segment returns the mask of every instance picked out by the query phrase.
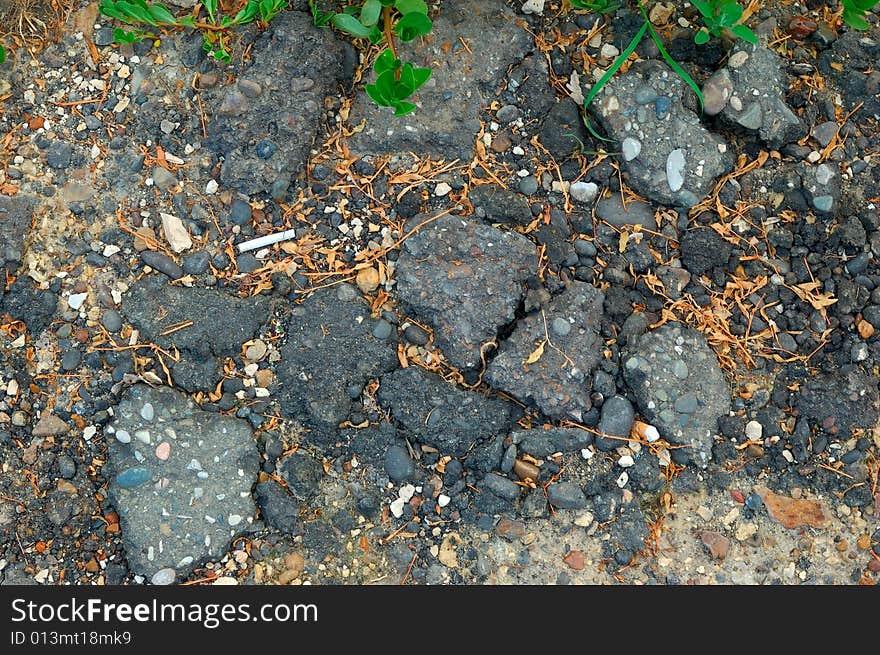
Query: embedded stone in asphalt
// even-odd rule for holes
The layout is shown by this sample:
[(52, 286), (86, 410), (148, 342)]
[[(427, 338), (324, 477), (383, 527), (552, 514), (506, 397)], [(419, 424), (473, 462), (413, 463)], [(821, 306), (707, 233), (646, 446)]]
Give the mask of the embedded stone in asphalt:
[(590, 398), (591, 374), (601, 358), (602, 342), (598, 331), (603, 312), (604, 294), (588, 283), (572, 282), (564, 292), (549, 302), (546, 307), (520, 320), (509, 338), (502, 342), (486, 373), (486, 378), (491, 386), (508, 392), (522, 402), (532, 404), (553, 419), (569, 418), (579, 421), (592, 406)]
[[(203, 560), (221, 555), (233, 539), (250, 525), (256, 509), (250, 492), (258, 474), (259, 455), (247, 421), (199, 410), (187, 396), (166, 387), (154, 388), (138, 384), (128, 390), (115, 410), (115, 419), (107, 427), (109, 457), (106, 471), (110, 473), (110, 498), (120, 517), (121, 536), (131, 571), (149, 578), (165, 568), (175, 572), (178, 579), (188, 574)], [(148, 405), (153, 413), (152, 421), (144, 418)]]
[(661, 435), (673, 444), (682, 445), (681, 456), (703, 467), (708, 464), (715, 436), (718, 432), (718, 419), (729, 414), (731, 403), (729, 387), (719, 366), (715, 355), (700, 332), (676, 324), (667, 324), (642, 336), (623, 355), (624, 377), (634, 396), (640, 411), (645, 418), (658, 428)]
[[(500, 328), (511, 322), (523, 295), (523, 283), (537, 268), (537, 256), (534, 245), (521, 235), (453, 216), (444, 216), (425, 226), (405, 242), (397, 264), (397, 287), (400, 298), (414, 315), (434, 327), (435, 343), (456, 367), (473, 368), (481, 365), (481, 347), (495, 339)], [(406, 227), (407, 232), (425, 219), (414, 218)]]

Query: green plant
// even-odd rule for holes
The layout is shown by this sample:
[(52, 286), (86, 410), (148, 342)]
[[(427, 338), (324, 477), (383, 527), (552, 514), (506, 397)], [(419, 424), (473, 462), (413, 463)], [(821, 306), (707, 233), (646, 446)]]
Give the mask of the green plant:
[(340, 30), (358, 39), (366, 39), (374, 45), (385, 43), (387, 47), (379, 54), (373, 66), (376, 77), (375, 83), (365, 85), (366, 92), (377, 105), (394, 108), (394, 116), (401, 116), (412, 112), (417, 106), (406, 100), (431, 77), (431, 68), (415, 68), (411, 63), (404, 63), (398, 58), (395, 42), (395, 36), (405, 43), (429, 33), (433, 26), (425, 0), (365, 0), (361, 6), (354, 5), (348, 6), (338, 13), (328, 13), (321, 11), (313, 0), (310, 3), (315, 26), (324, 26), (331, 24)]
[[(676, 73), (695, 93), (702, 109), (703, 105), (703, 97), (700, 88), (690, 75), (676, 62), (666, 49), (659, 35), (654, 28), (641, 1), (639, 0), (638, 4), (643, 20), (642, 25), (630, 42), (595, 85), (591, 89), (585, 98), (583, 106), (585, 111), (601, 90), (620, 68), (623, 64), (635, 50), (646, 34), (650, 35), (665, 61)], [(606, 142), (610, 140), (600, 136), (595, 130), (585, 114), (584, 119), (585, 125), (592, 135), (598, 139)]]
[(870, 26), (865, 17), (867, 11), (880, 4), (880, 0), (840, 0), (844, 10), (842, 16), (846, 24), (855, 29), (860, 30), (867, 30)]
[(0, 64), (4, 63), (6, 58), (6, 52), (5, 48), (1, 43), (0, 46)]
[(695, 35), (695, 42), (700, 45), (708, 42), (712, 36), (719, 37), (728, 32), (736, 37), (751, 43), (757, 43), (757, 37), (753, 31), (746, 26), (740, 23), (745, 9), (734, 0), (690, 0), (691, 4), (697, 8), (701, 15), (704, 26)]
[(594, 13), (603, 14), (614, 11), (622, 6), (622, 0), (568, 0), (574, 9), (590, 11)]
[[(199, 7), (203, 7), (207, 13), (206, 20), (200, 21), (197, 13), (177, 17), (165, 6), (160, 3), (149, 3), (144, 0), (101, 0), (99, 7), (101, 13), (129, 25), (143, 25), (160, 28), (188, 28), (201, 30), (203, 35), (203, 47), (212, 57), (225, 62), (230, 61), (231, 55), (228, 48), (228, 30), (233, 27), (256, 21), (264, 26), (288, 6), (288, 0), (250, 0), (233, 16), (224, 16), (218, 0), (204, 0)], [(146, 37), (156, 38), (156, 34), (139, 30), (127, 31), (120, 28), (114, 28), (114, 40), (118, 43), (134, 43)]]

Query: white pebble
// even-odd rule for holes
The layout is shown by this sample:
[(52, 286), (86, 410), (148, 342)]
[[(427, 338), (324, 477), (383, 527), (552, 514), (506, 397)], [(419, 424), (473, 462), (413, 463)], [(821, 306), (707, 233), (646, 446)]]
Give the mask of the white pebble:
[(658, 430), (655, 426), (650, 425), (645, 428), (644, 433), (646, 440), (651, 443), (658, 441), (660, 437)]
[(441, 197), (445, 196), (451, 192), (451, 186), (445, 182), (440, 182), (435, 186), (434, 195), (437, 197)]
[(761, 423), (755, 421), (751, 421), (746, 424), (745, 430), (745, 435), (747, 439), (752, 440), (758, 440), (762, 438), (763, 430)]
[(125, 430), (116, 430), (115, 437), (118, 442), (125, 444), (131, 443), (131, 437), (130, 433)]
[(215, 194), (218, 190), (219, 186), (216, 180), (210, 179), (206, 185), (205, 189), (205, 193), (209, 195)]
[(140, 411), (140, 414), (143, 419), (147, 421), (152, 421), (154, 417), (155, 413), (152, 404), (148, 402), (143, 405)]
[(88, 296), (88, 293), (79, 293), (77, 294), (72, 294), (68, 299), (68, 304), (72, 309), (77, 310), (81, 308)]
[(634, 465), (634, 458), (630, 455), (624, 455), (617, 461), (618, 465), (622, 468), (628, 468)]
[(629, 480), (628, 473), (625, 471), (617, 478), (616, 483), (619, 488), (625, 487)]
[(450, 503), (451, 499), (450, 497), (444, 494), (440, 494), (437, 499), (437, 503), (441, 508), (446, 506)]
[(392, 515), (396, 518), (400, 518), (403, 513), (403, 509), (406, 503), (403, 499), (399, 498), (390, 503), (390, 508)]
[(399, 491), (399, 498), (405, 502), (409, 502), (415, 493), (416, 489), (412, 484), (406, 484), (401, 487)]

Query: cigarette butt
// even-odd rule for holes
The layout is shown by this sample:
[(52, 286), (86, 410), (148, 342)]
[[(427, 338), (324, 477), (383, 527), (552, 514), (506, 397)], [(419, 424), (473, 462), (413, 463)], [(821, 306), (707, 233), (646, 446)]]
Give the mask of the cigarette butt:
[(659, 440), (660, 436), (657, 428), (649, 424), (639, 421), (635, 421), (631, 431), (631, 436), (635, 438), (645, 439), (649, 442), (654, 442)]

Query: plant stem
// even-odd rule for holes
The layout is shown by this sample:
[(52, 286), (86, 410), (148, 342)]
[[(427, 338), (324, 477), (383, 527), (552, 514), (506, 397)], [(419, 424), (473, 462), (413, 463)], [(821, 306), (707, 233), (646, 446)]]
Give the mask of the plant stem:
[[(383, 28), (384, 37), (390, 48), (394, 59), (397, 60), (398, 58), (391, 25), (392, 9), (389, 5), (388, 6), (383, 7)], [(395, 72), (395, 80), (400, 80), (400, 69), (398, 68)]]

